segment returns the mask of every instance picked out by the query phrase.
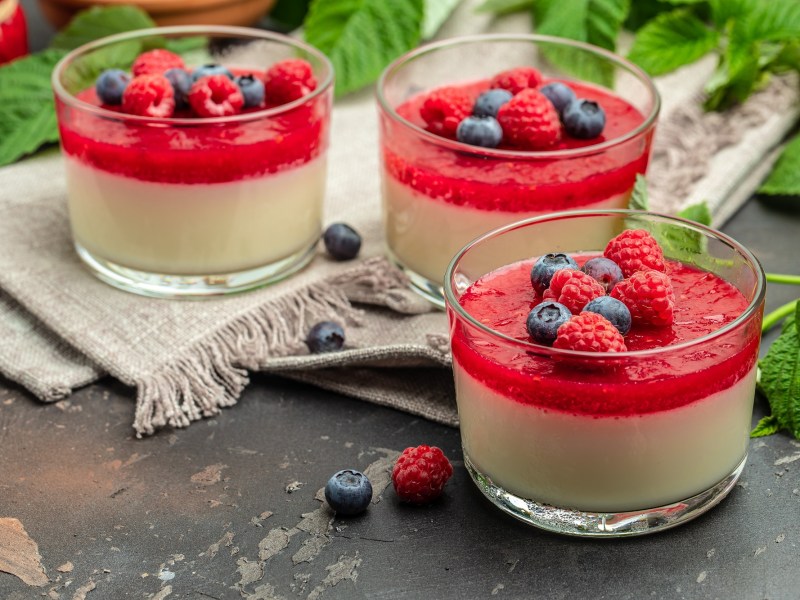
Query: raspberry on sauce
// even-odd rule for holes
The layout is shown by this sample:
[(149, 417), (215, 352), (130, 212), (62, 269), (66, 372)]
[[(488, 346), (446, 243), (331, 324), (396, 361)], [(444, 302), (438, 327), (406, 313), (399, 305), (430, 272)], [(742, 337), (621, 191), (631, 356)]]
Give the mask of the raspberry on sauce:
[(163, 118), (167, 118), (173, 115), (175, 107), (174, 90), (169, 80), (162, 75), (151, 75), (135, 76), (124, 90), (122, 97), (122, 110), (127, 113), (135, 115)]
[(525, 89), (516, 95), (507, 103), (499, 108), (497, 118), (503, 129), (505, 142), (524, 149), (537, 150), (546, 149), (555, 145), (561, 138), (561, 125), (557, 111), (551, 102), (540, 92), (534, 89)]

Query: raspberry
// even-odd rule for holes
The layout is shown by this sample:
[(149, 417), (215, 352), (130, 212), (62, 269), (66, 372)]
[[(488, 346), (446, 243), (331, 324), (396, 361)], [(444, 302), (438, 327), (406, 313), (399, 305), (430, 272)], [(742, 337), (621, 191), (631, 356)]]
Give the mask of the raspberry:
[(563, 304), (574, 314), (580, 313), (587, 303), (596, 298), (605, 295), (605, 290), (601, 284), (589, 275), (578, 270), (569, 268), (556, 271), (552, 277), (549, 288), (544, 291), (543, 300), (551, 300)]
[(168, 69), (177, 68), (181, 69), (185, 68), (185, 64), (182, 58), (178, 55), (167, 50), (159, 49), (155, 49), (141, 54), (134, 60), (131, 69), (134, 76), (149, 74), (164, 74)]
[(173, 115), (175, 107), (174, 90), (169, 80), (162, 75), (139, 75), (132, 79), (125, 89), (122, 96), (122, 110), (129, 114), (152, 117), (167, 118)]
[(490, 83), (490, 88), (499, 88), (507, 90), (513, 94), (517, 94), (525, 89), (538, 87), (543, 81), (541, 73), (537, 69), (530, 67), (520, 67), (504, 71), (494, 76)]
[(444, 137), (455, 138), (457, 129), (460, 122), (471, 114), (473, 100), (465, 91), (455, 88), (441, 88), (430, 93), (423, 103), (420, 109), (420, 115), (426, 123), (426, 129), (433, 133)]
[(561, 127), (558, 114), (552, 103), (540, 92), (534, 89), (526, 89), (516, 95), (507, 103), (500, 107), (497, 118), (504, 131), (505, 140), (510, 144), (529, 149), (546, 149), (560, 140), (561, 136)]
[(393, 469), (392, 476), (393, 485), (397, 494), (402, 501), (420, 505), (425, 504), (437, 498), (441, 493), (447, 481), (452, 475), (452, 467), (448, 459), (438, 447), (421, 445), (415, 448), (408, 447), (402, 452)]
[(644, 325), (663, 326), (669, 325), (673, 323), (674, 295), (672, 285), (668, 276), (664, 273), (654, 270), (636, 271), (630, 278), (617, 283), (610, 295), (624, 303), (630, 310), (633, 322)]
[(238, 86), (225, 75), (211, 75), (199, 79), (192, 85), (188, 97), (189, 104), (195, 113), (202, 117), (217, 117), (235, 115), (240, 113), (244, 104), (244, 98)]
[(639, 270), (649, 269), (664, 272), (666, 268), (662, 249), (648, 231), (642, 229), (624, 230), (609, 242), (604, 252), (604, 256), (617, 263), (625, 277), (630, 277)]
[(314, 76), (312, 66), (306, 61), (302, 59), (287, 59), (278, 62), (271, 66), (265, 74), (264, 81), (267, 101), (273, 105), (278, 105), (288, 103), (298, 99), (313, 91), (317, 86), (317, 82)]
[(581, 351), (598, 352), (623, 352), (627, 351), (623, 337), (616, 327), (600, 314), (590, 312), (586, 312), (574, 316), (568, 321), (560, 326), (553, 347), (557, 348)]

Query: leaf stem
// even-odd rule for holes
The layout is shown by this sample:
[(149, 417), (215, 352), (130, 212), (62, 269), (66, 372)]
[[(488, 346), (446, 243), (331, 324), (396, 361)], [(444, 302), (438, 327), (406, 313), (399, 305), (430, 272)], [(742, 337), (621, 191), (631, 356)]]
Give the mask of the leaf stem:
[(763, 319), (762, 326), (762, 334), (768, 331), (780, 321), (791, 314), (795, 311), (798, 300), (793, 300), (783, 305), (770, 313)]
[(766, 278), (767, 282), (781, 284), (796, 285), (800, 285), (800, 275), (793, 275), (770, 273), (766, 273)]

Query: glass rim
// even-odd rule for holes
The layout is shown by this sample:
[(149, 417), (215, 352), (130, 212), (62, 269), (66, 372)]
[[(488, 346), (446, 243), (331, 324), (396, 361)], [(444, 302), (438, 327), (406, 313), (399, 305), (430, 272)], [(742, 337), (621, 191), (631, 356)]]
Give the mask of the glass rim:
[[(495, 158), (524, 159), (528, 160), (573, 158), (587, 156), (603, 152), (642, 135), (654, 126), (661, 107), (661, 97), (651, 77), (641, 68), (625, 58), (603, 48), (591, 44), (554, 36), (534, 34), (477, 34), (450, 38), (423, 45), (399, 57), (386, 67), (381, 74), (376, 85), (376, 95), (378, 103), (382, 110), (397, 123), (408, 128), (417, 135), (428, 141), (457, 151)], [(481, 42), (495, 42), (528, 42), (553, 44), (578, 49), (595, 54), (630, 72), (645, 84), (653, 99), (653, 105), (649, 113), (641, 124), (632, 130), (614, 138), (597, 144), (570, 149), (542, 151), (504, 150), (489, 148), (481, 148), (439, 136), (416, 125), (399, 115), (385, 97), (384, 88), (391, 76), (412, 60), (444, 48)]]
[[(72, 107), (102, 118), (144, 124), (157, 124), (183, 126), (200, 126), (248, 122), (281, 115), (304, 105), (325, 93), (332, 87), (334, 76), (333, 65), (326, 55), (316, 48), (306, 43), (282, 34), (248, 27), (205, 25), (183, 25), (140, 29), (104, 37), (93, 41), (74, 49), (60, 59), (53, 69), (51, 77), (51, 84), (56, 95), (62, 101)], [(80, 99), (65, 89), (61, 82), (60, 77), (68, 66), (77, 58), (107, 45), (150, 36), (166, 36), (175, 34), (204, 35), (202, 34), (221, 35), (227, 34), (236, 37), (276, 41), (291, 47), (300, 49), (312, 55), (326, 66), (327, 71), (325, 79), (310, 93), (287, 104), (243, 114), (218, 117), (199, 118), (152, 117), (123, 113), (96, 106)]]
[[(605, 361), (656, 356), (669, 352), (684, 350), (709, 342), (728, 333), (748, 321), (763, 303), (766, 292), (766, 278), (760, 263), (753, 253), (731, 237), (715, 229), (684, 218), (648, 211), (624, 209), (584, 210), (559, 212), (518, 221), (490, 231), (469, 242), (451, 260), (445, 273), (444, 284), (445, 305), (459, 318), (475, 328), (507, 345), (539, 355), (578, 358), (594, 361), (601, 359)], [(676, 344), (643, 350), (619, 352), (589, 352), (555, 348), (517, 339), (495, 330), (479, 321), (463, 308), (456, 297), (451, 284), (457, 267), (469, 251), (491, 239), (497, 238), (506, 233), (544, 222), (578, 217), (633, 216), (654, 217), (677, 225), (688, 226), (726, 243), (746, 259), (756, 275), (755, 291), (745, 310), (731, 322), (705, 335)]]

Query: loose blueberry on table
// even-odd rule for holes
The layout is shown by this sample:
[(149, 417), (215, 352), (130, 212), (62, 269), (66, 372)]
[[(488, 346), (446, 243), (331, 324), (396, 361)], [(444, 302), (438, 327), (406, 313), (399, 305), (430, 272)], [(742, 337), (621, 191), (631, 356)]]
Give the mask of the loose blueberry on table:
[(373, 491), (371, 483), (367, 477), (359, 471), (351, 469), (347, 469), (336, 472), (328, 481), (324, 489), (325, 498), (330, 507), (340, 516), (353, 516), (364, 512), (368, 507), (372, 499)]

